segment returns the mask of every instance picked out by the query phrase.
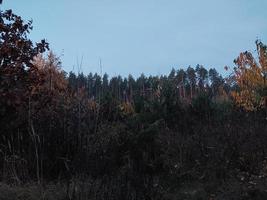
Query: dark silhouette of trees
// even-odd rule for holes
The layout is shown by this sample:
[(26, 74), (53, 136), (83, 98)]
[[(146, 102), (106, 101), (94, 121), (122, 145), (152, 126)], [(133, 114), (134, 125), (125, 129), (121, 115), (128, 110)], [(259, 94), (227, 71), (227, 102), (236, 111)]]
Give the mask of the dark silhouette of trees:
[[(233, 98), (233, 94), (240, 95), (245, 91), (256, 93), (260, 98), (258, 102), (265, 98), (266, 84), (266, 47), (261, 43), (257, 43), (259, 58), (257, 63), (250, 53), (242, 53), (236, 61), (237, 69), (233, 80), (238, 87), (228, 83), (214, 68), (208, 69), (200, 65), (183, 69), (172, 69), (169, 75), (147, 77), (143, 74), (135, 78), (130, 75), (126, 78), (120, 76), (110, 77), (106, 74), (65, 73), (61, 68), (61, 61), (54, 53), (42, 54), (49, 47), (44, 40), (34, 45), (27, 35), (32, 28), (31, 22), (25, 23), (21, 18), (10, 11), (1, 12), (0, 27), (0, 174), (0, 180), (13, 184), (20, 184), (31, 181), (37, 181), (40, 185), (50, 181), (56, 181), (66, 186), (67, 199), (175, 199), (179, 198), (186, 199), (200, 197), (205, 200), (219, 194), (224, 188), (220, 185), (232, 183), (241, 186), (234, 191), (255, 199), (257, 194), (264, 195), (261, 185), (266, 179), (267, 129), (265, 107), (259, 106), (251, 112)], [(196, 189), (192, 193), (181, 190), (191, 183)], [(202, 190), (201, 194), (197, 192), (197, 185), (201, 185)]]

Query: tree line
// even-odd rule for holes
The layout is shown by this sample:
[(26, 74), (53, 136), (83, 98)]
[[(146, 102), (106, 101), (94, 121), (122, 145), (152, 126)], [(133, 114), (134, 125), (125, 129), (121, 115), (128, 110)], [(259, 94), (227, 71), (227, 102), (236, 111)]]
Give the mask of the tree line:
[[(206, 196), (219, 193), (221, 184), (229, 180), (236, 180), (245, 184), (253, 178), (260, 181), (265, 175), (267, 142), (266, 108), (266, 83), (267, 55), (266, 46), (258, 40), (256, 43), (258, 59), (248, 52), (241, 53), (235, 61), (236, 67), (230, 77), (223, 77), (213, 68), (207, 69), (203, 66), (199, 65), (185, 69), (172, 69), (168, 75), (148, 76), (142, 75), (136, 78), (130, 75), (126, 79), (120, 76), (110, 77), (106, 74), (102, 75), (89, 73), (88, 75), (63, 72), (59, 57), (51, 52), (44, 54), (50, 47), (45, 40), (35, 44), (27, 37), (32, 27), (32, 21), (24, 22), (21, 17), (8, 10), (0, 13), (0, 166), (1, 172), (0, 179), (11, 184), (22, 184), (33, 180), (41, 184), (51, 181), (68, 183), (68, 194), (72, 194), (73, 198), (110, 199), (171, 199), (170, 195), (178, 192), (187, 182), (204, 184)], [(91, 187), (85, 191), (84, 187)]]

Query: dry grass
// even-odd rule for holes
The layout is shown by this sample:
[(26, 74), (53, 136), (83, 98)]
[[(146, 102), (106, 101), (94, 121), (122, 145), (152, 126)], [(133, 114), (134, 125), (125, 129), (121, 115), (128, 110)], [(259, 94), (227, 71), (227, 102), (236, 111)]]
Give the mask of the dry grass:
[(66, 198), (66, 194), (63, 188), (58, 185), (49, 185), (44, 188), (37, 185), (31, 184), (33, 185), (15, 186), (10, 186), (6, 184), (2, 183), (0, 183), (0, 200), (64, 200), (69, 198)]

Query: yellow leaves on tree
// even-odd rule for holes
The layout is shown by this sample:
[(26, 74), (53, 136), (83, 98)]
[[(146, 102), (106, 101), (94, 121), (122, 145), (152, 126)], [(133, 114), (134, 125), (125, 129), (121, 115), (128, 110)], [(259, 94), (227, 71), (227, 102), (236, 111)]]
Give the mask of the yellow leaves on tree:
[(40, 54), (36, 56), (33, 62), (33, 65), (37, 67), (40, 74), (42, 74), (44, 82), (39, 85), (39, 89), (48, 91), (53, 92), (57, 92), (59, 93), (63, 91), (67, 88), (67, 83), (64, 75), (64, 71), (61, 70), (61, 64), (60, 60), (54, 53), (50, 51), (48, 54), (47, 58), (45, 58)]
[(235, 61), (237, 67), (235, 70), (235, 79), (238, 86), (238, 91), (232, 92), (232, 95), (236, 103), (240, 106), (249, 111), (253, 111), (261, 108), (266, 107), (266, 100), (267, 92), (266, 94), (267, 85), (266, 81), (267, 75), (267, 55), (266, 46), (261, 42), (257, 41), (256, 43), (257, 47), (257, 51), (258, 61), (253, 57), (252, 53), (248, 52), (242, 52), (239, 56)]
[(134, 109), (133, 105), (129, 102), (123, 102), (119, 107), (121, 112), (125, 115), (130, 115), (134, 113)]

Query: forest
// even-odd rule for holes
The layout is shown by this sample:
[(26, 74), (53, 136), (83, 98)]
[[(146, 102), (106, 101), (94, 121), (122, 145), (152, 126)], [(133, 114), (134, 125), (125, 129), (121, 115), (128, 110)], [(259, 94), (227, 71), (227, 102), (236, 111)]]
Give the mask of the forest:
[(0, 12), (0, 199), (12, 199), (82, 200), (86, 199), (105, 200), (162, 200), (203, 199), (214, 200), (233, 199), (238, 200), (259, 199), (267, 199), (267, 51), (267, 47), (258, 39), (255, 44), (255, 52), (242, 51), (234, 61), (235, 68), (224, 67), (228, 75), (220, 75), (215, 68), (207, 68), (201, 65), (171, 70), (168, 75), (127, 77), (118, 76), (110, 77), (106, 73), (102, 74), (65, 72), (59, 57), (49, 50), (49, 45), (45, 40), (35, 43), (28, 37), (33, 26), (31, 21), (25, 21), (10, 10)]

